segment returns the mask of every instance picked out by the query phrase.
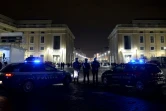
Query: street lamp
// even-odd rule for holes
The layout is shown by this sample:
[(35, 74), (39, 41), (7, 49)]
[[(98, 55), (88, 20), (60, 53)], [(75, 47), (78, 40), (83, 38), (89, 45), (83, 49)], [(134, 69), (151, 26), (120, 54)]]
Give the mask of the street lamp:
[(62, 63), (63, 61), (63, 52), (64, 48), (61, 48), (62, 54)]

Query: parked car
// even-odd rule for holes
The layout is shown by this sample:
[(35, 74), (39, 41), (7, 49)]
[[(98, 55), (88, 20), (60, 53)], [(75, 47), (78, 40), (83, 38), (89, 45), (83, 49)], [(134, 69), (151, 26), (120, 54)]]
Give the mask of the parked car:
[(38, 60), (36, 61), (35, 59), (35, 62), (27, 62), (27, 61), (24, 63), (13, 63), (8, 65), (1, 70), (0, 71), (0, 80), (1, 80), (4, 87), (7, 88), (11, 88), (20, 89), (24, 91), (25, 92), (32, 92), (34, 89), (39, 88), (50, 85), (55, 84), (63, 83), (64, 86), (68, 86), (71, 82), (72, 81), (71, 74), (68, 72), (59, 70), (46, 63), (41, 62), (41, 64)]
[(102, 83), (106, 86), (114, 84), (118, 84), (122, 86), (131, 86), (135, 88), (136, 90), (141, 91), (145, 90), (148, 87), (160, 87), (164, 85), (165, 85), (165, 78), (163, 72), (157, 65), (148, 63), (144, 63), (146, 64), (128, 64), (118, 65), (113, 68), (113, 69), (105, 71), (102, 75), (101, 77), (102, 81)]

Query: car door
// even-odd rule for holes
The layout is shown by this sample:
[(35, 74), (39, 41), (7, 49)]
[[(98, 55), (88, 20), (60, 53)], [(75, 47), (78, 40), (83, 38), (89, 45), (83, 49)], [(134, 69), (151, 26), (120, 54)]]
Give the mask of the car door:
[(129, 65), (125, 65), (124, 69), (124, 73), (122, 78), (121, 83), (125, 85), (129, 85), (132, 84), (132, 83), (134, 79), (133, 80), (134, 76), (135, 72), (134, 74), (135, 70), (135, 65), (133, 65), (127, 64)]
[(112, 80), (111, 80), (113, 84), (120, 84), (120, 83), (122, 79), (123, 73), (124, 75), (123, 66), (119, 65), (117, 66), (113, 69), (112, 78), (111, 76)]
[(27, 80), (32, 80), (34, 82), (35, 86), (40, 87), (48, 85), (48, 76), (46, 72), (44, 71), (44, 67), (43, 69), (41, 64), (24, 64), (21, 68), (20, 66), (20, 70), (21, 74), (24, 74), (21, 76), (24, 76), (23, 81), (23, 82)]
[(48, 79), (50, 84), (53, 84), (58, 83), (60, 76), (60, 74), (63, 74), (61, 73), (55, 68), (49, 65), (45, 64), (44, 65), (44, 70), (46, 71), (49, 78), (50, 79)]

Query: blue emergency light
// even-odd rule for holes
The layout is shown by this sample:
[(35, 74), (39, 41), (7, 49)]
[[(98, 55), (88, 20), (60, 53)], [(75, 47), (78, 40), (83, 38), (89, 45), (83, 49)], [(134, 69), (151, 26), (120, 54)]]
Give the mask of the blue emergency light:
[(141, 64), (145, 63), (143, 59), (135, 60), (134, 59), (129, 62), (135, 64), (135, 63), (140, 64)]
[(35, 63), (40, 63), (40, 60), (34, 60)]
[(133, 63), (137, 62), (135, 60), (131, 60), (132, 64)]
[(144, 63), (144, 62), (141, 58), (139, 61), (140, 63)]
[(40, 63), (42, 61), (39, 60), (27, 61), (26, 60), (23, 62), (28, 63), (26, 62), (36, 63)]

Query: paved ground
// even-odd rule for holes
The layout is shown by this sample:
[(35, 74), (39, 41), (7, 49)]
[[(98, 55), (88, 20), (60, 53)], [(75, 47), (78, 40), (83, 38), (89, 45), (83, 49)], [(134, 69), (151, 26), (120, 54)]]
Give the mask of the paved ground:
[[(55, 85), (51, 87), (42, 89), (30, 94), (19, 93), (13, 92), (6, 92), (4, 89), (0, 88), (0, 111), (2, 111), (2, 109), (6, 109), (6, 111), (166, 111), (166, 101), (165, 96), (161, 96), (159, 93), (151, 94), (150, 96), (150, 93), (146, 94), (130, 93), (123, 89), (118, 88), (116, 87), (110, 88), (106, 88), (101, 85), (97, 86), (91, 84), (89, 85), (85, 85), (81, 83), (82, 84), (72, 84), (67, 88), (64, 87), (60, 85)], [(100, 72), (102, 72), (107, 69), (101, 67)]]

